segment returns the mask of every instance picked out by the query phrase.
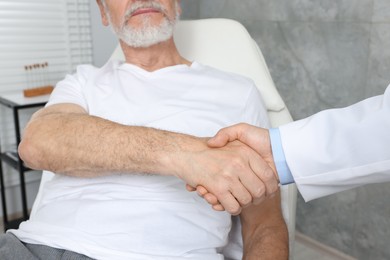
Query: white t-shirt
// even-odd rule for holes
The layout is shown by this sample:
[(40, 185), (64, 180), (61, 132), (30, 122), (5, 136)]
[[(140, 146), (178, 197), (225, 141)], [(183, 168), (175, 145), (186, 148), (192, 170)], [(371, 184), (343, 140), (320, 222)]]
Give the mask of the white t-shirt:
[[(22, 241), (70, 250), (98, 259), (223, 259), (223, 254), (240, 258), (240, 239), (233, 245), (228, 245), (230, 252), (225, 254), (224, 248), (228, 242), (229, 233), (232, 227), (231, 216), (225, 212), (216, 212), (200, 197), (185, 190), (185, 183), (174, 177), (154, 175), (121, 174), (90, 179), (76, 178), (57, 175), (45, 185), (42, 195), (42, 199), (35, 204), (34, 212), (29, 221), (22, 223), (19, 229), (11, 231)], [(213, 136), (220, 128), (241, 122), (267, 127), (268, 123), (267, 115), (260, 95), (255, 85), (249, 80), (240, 76), (220, 71), (194, 62), (191, 66), (181, 65), (164, 68), (151, 73), (133, 65), (115, 61), (107, 63), (104, 67), (79, 66), (76, 74), (67, 77), (57, 85), (47, 105), (48, 106), (58, 103), (74, 103), (83, 107), (89, 114), (107, 119), (125, 125), (136, 125), (157, 128), (199, 136)]]

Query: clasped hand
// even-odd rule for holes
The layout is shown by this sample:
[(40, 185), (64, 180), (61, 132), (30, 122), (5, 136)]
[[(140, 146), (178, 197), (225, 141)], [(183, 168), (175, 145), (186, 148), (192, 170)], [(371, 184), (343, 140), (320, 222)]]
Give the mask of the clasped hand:
[(189, 182), (186, 187), (188, 191), (196, 191), (216, 210), (221, 211), (225, 210), (231, 214), (236, 215), (240, 213), (243, 207), (253, 204), (257, 205), (267, 197), (272, 197), (278, 189), (278, 179), (273, 160), (268, 130), (251, 126), (247, 124), (240, 124), (223, 129), (218, 132), (216, 136), (208, 140), (207, 144), (211, 149), (199, 153), (190, 164), (194, 173), (198, 174), (197, 183), (193, 184)]

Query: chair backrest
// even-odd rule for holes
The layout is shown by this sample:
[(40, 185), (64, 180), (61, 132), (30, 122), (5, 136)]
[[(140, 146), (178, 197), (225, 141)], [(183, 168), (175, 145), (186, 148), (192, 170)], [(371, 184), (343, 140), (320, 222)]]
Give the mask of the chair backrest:
[[(293, 121), (289, 112), (275, 86), (261, 51), (257, 44), (250, 35), (244, 26), (236, 21), (228, 19), (214, 19), (205, 19), (185, 21), (180, 21), (177, 25), (174, 35), (175, 43), (181, 55), (187, 59), (192, 60), (223, 70), (243, 75), (252, 79), (262, 94), (272, 126), (275, 127)], [(290, 243), (290, 249), (292, 251), (295, 234), (295, 222), (297, 190), (295, 185), (289, 185), (281, 188), (283, 213), (289, 229)], [(118, 46), (112, 55), (110, 59), (124, 60), (124, 56), (121, 48)]]
[[(251, 37), (246, 29), (239, 23), (235, 21), (227, 19), (202, 19), (204, 20), (180, 21), (177, 25), (174, 36), (176, 44), (182, 56), (190, 60), (195, 60), (200, 63), (231, 72), (243, 75), (252, 79), (255, 83), (263, 96), (271, 123), (273, 127), (292, 121), (290, 114), (277, 90), (276, 89), (263, 56), (257, 44)], [(290, 185), (281, 188), (283, 213), (288, 226), (290, 239), (290, 250), (293, 250), (293, 245), (295, 233), (295, 219), (297, 191), (295, 185)], [(40, 188), (37, 196), (36, 201), (40, 200), (44, 183), (52, 178), (53, 174), (48, 172), (43, 172)], [(124, 60), (124, 55), (119, 45), (112, 55), (110, 59)], [(34, 206), (30, 218), (34, 218)]]

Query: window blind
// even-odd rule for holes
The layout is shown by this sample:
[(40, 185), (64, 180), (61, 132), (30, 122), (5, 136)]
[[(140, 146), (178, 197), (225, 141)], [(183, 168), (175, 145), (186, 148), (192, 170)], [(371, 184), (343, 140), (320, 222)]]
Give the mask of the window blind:
[[(92, 50), (90, 20), (89, 0), (0, 0), (0, 91), (22, 89), (47, 82), (53, 85), (67, 74), (73, 72), (77, 65), (83, 63), (92, 63)], [(26, 70), (26, 66), (47, 64), (47, 66)]]
[[(90, 0), (0, 0), (0, 92), (12, 90), (20, 90), (41, 85), (54, 85), (67, 74), (72, 73), (79, 64), (92, 63), (92, 43), (90, 19)], [(0, 126), (1, 150), (16, 150), (15, 135), (12, 113), (10, 109), (0, 106)], [(18, 183), (17, 175), (8, 167), (4, 167), (6, 185)], [(22, 130), (32, 114), (36, 109), (20, 110), (20, 125)], [(31, 66), (35, 64), (43, 65), (31, 70), (26, 70), (26, 66)], [(32, 175), (26, 175), (27, 180)]]

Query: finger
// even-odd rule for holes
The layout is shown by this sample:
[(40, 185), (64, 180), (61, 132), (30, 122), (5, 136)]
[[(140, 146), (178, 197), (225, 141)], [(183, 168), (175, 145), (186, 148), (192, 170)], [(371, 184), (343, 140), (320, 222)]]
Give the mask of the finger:
[(251, 195), (251, 199), (248, 204), (247, 202), (246, 204), (241, 203), (242, 206), (245, 207), (256, 201), (262, 200), (265, 198), (266, 194), (266, 189), (264, 184), (261, 179), (257, 176), (257, 174), (250, 170), (247, 172), (243, 172), (241, 177), (240, 175), (240, 180), (243, 185)]
[(255, 190), (256, 194), (253, 194), (255, 199), (261, 199), (261, 188), (266, 193), (262, 195), (268, 196), (272, 196), (278, 189), (278, 181), (275, 174), (273, 169), (269, 166), (269, 164), (260, 157), (257, 155), (252, 156), (254, 157), (250, 157), (249, 162), (250, 166), (253, 171), (262, 182), (262, 187), (258, 186), (258, 190)]
[(186, 187), (187, 191), (192, 192), (196, 190), (197, 189), (193, 187), (187, 184), (186, 183)]
[(239, 203), (234, 196), (230, 193), (226, 193), (224, 196), (220, 196), (218, 199), (225, 210), (232, 215), (237, 215), (241, 213), (242, 208)]
[(198, 185), (196, 189), (197, 192), (199, 196), (203, 197), (205, 194), (209, 193), (207, 189), (203, 186), (202, 185)]
[(221, 147), (225, 146), (227, 143), (235, 140), (239, 140), (241, 135), (241, 126), (244, 124), (238, 124), (230, 127), (224, 128), (219, 131), (218, 132), (215, 136), (209, 139), (207, 143), (210, 147), (215, 147), (213, 148)]
[[(234, 185), (231, 187), (231, 193), (235, 198), (242, 208), (243, 207), (244, 207), (250, 204), (251, 204), (253, 199), (251, 194), (248, 190), (248, 181), (245, 180), (248, 179), (248, 177), (246, 176), (242, 176), (244, 177), (246, 185), (243, 183), (239, 181), (236, 181), (239, 183)], [(253, 175), (251, 176), (256, 176), (251, 172), (247, 172), (249, 173), (244, 173), (243, 175), (247, 174), (248, 176)], [(222, 204), (223, 205), (222, 201), (220, 201)]]
[(210, 193), (208, 193), (203, 196), (203, 197), (208, 203), (212, 205), (216, 205), (220, 204), (216, 196)]
[(212, 208), (217, 211), (225, 211), (225, 208), (220, 204), (216, 205), (213, 205)]
[(222, 130), (220, 130), (214, 137), (210, 138), (207, 142), (208, 146), (213, 148), (217, 148), (225, 146), (229, 141), (229, 136), (224, 133), (224, 129)]

